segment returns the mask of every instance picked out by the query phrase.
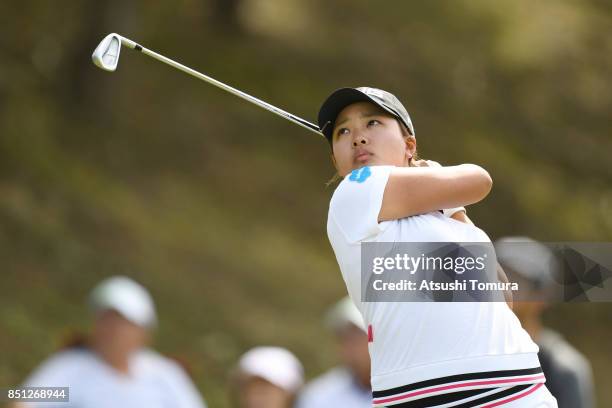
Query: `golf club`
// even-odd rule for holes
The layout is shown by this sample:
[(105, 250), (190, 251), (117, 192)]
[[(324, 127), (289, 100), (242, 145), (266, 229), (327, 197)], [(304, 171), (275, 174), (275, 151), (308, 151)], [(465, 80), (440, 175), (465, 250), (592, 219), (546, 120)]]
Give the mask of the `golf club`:
[(129, 39), (115, 33), (111, 33), (104, 38), (96, 48), (92, 55), (92, 59), (95, 65), (107, 71), (115, 71), (118, 64), (121, 47), (122, 45), (140, 52), (146, 55), (220, 88), (252, 103), (276, 114), (292, 122), (323, 136), (318, 126), (303, 119), (252, 96), (181, 64), (146, 48)]

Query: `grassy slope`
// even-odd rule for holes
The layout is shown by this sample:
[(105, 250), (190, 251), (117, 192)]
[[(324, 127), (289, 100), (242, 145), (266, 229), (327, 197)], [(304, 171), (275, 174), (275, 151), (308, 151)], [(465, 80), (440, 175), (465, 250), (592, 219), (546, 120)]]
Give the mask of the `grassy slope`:
[[(216, 406), (225, 406), (224, 384), (228, 368), (246, 348), (263, 342), (289, 346), (304, 362), (311, 376), (333, 363), (331, 340), (323, 334), (320, 318), (326, 307), (345, 292), (325, 235), (326, 205), (332, 190), (323, 184), (334, 173), (327, 159), (327, 146), (308, 132), (148, 60), (125, 53), (120, 71), (108, 77), (87, 64), (77, 85), (35, 72), (27, 59), (17, 57), (2, 68), (13, 81), (3, 83), (11, 98), (0, 112), (0, 255), (4, 261), (3, 283), (0, 287), (0, 349), (10, 351), (1, 355), (0, 384), (14, 384), (57, 347), (69, 329), (88, 327), (83, 306), (87, 290), (105, 275), (124, 273), (135, 277), (151, 289), (158, 305), (162, 325), (155, 342), (162, 351), (187, 359), (205, 396)], [(493, 175), (496, 187), (486, 202), (470, 209), (470, 214), (493, 237), (515, 232), (550, 240), (604, 240), (610, 237), (606, 189), (609, 167), (602, 166), (609, 141), (592, 132), (584, 138), (589, 160), (555, 149), (540, 118), (533, 119), (520, 101), (530, 101), (536, 111), (550, 105), (560, 113), (565, 107), (542, 81), (548, 73), (528, 71), (523, 81), (537, 78), (522, 88), (516, 72), (499, 69), (481, 95), (463, 89), (447, 76), (450, 64), (425, 41), (429, 28), (420, 26), (424, 44), (415, 46), (401, 30), (378, 39), (391, 50), (400, 49), (423, 63), (418, 67), (398, 55), (387, 60), (395, 69), (363, 55), (362, 38), (336, 37), (354, 42), (341, 59), (333, 49), (315, 49), (307, 39), (296, 45), (294, 38), (252, 37), (220, 40), (206, 32), (198, 46), (178, 49), (177, 43), (191, 37), (189, 25), (173, 37), (151, 30), (148, 41), (191, 65), (306, 118), (313, 118), (318, 101), (331, 89), (342, 85), (371, 83), (373, 77), (409, 100), (416, 124), (422, 156), (448, 163), (471, 161), (483, 164)], [(609, 305), (569, 305), (549, 314), (550, 323), (560, 328), (591, 357), (601, 385), (607, 372), (606, 338), (610, 338)], [(465, 76), (477, 75), (479, 62), (490, 68), (498, 62), (473, 52)], [(432, 44), (444, 44), (446, 35), (471, 35), (470, 27), (452, 25), (447, 34), (432, 32)], [(533, 96), (539, 91), (552, 93), (540, 106)], [(467, 51), (448, 41), (450, 56)], [(79, 87), (77, 96), (64, 96), (71, 86)], [(600, 387), (600, 401), (611, 397)], [(560, 127), (551, 116), (548, 125)], [(466, 41), (469, 50), (479, 48)], [(518, 124), (512, 114), (522, 115)]]

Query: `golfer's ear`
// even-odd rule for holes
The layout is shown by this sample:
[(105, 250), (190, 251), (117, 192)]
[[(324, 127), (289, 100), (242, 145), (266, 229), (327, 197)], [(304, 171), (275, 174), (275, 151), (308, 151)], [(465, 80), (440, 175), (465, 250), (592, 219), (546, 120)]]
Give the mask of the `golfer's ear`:
[(406, 148), (406, 152), (410, 154), (410, 155), (414, 155), (416, 151), (417, 144), (416, 143), (416, 139), (413, 135), (408, 135), (405, 139)]

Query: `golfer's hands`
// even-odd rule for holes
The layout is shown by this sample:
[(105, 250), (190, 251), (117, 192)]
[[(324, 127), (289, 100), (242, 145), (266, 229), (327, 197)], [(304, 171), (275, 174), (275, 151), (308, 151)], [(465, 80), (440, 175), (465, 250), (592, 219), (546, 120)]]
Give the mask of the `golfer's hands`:
[(431, 160), (416, 160), (414, 163), (416, 167), (441, 167), (443, 166), (439, 163), (435, 161)]

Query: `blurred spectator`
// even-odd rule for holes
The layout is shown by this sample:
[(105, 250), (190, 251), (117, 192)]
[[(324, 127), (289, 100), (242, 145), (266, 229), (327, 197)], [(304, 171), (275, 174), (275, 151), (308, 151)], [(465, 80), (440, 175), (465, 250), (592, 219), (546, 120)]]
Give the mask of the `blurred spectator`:
[(91, 333), (87, 341), (54, 354), (39, 366), (25, 382), (24, 386), (69, 387), (69, 402), (48, 403), (24, 403), (16, 407), (69, 407), (92, 408), (148, 407), (204, 408), (205, 404), (186, 373), (179, 365), (146, 347), (157, 321), (153, 300), (145, 288), (127, 277), (110, 277), (95, 287), (90, 296), (90, 304), (95, 314)]
[(295, 396), (303, 384), (303, 366), (292, 353), (285, 349), (277, 347), (256, 347), (244, 354), (240, 359), (233, 377), (234, 392), (232, 396), (238, 408), (290, 408), (294, 405)]
[(334, 407), (353, 408), (370, 408), (372, 404), (372, 394), (370, 382), (370, 358), (368, 350), (368, 340), (362, 317), (354, 304), (349, 298), (345, 297), (334, 306), (328, 314), (327, 319), (328, 324), (333, 330), (336, 338), (341, 366), (332, 369), (310, 382), (301, 394), (297, 403), (297, 408), (329, 408)]
[(539, 347), (538, 355), (546, 380), (546, 386), (557, 400), (559, 408), (594, 408), (594, 391), (591, 367), (587, 359), (558, 333), (543, 326), (542, 316), (547, 307), (551, 289), (559, 271), (553, 253), (545, 246), (527, 237), (507, 237), (496, 241), (495, 247), (499, 263), (508, 275), (509, 280), (519, 283), (519, 298), (515, 298), (513, 309), (522, 325)]

